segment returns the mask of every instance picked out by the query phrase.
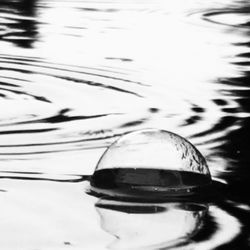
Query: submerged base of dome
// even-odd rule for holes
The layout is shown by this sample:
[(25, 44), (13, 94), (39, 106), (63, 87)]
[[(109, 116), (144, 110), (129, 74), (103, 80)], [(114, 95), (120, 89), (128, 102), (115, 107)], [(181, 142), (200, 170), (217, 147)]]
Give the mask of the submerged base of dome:
[(96, 171), (91, 179), (91, 191), (95, 193), (98, 196), (108, 196), (120, 199), (131, 199), (154, 200), (163, 199), (171, 196), (174, 197), (195, 195), (211, 184), (211, 178), (203, 174), (186, 171), (167, 170), (152, 168), (154, 169), (146, 168), (108, 168)]

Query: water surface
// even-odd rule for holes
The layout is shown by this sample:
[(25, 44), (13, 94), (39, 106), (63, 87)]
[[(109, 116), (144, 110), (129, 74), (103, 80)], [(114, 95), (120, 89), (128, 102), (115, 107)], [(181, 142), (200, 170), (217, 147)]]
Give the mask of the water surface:
[[(0, 5), (0, 163), (1, 200), (0, 247), (6, 249), (116, 249), (122, 248), (151, 249), (249, 249), (250, 206), (248, 197), (250, 180), (249, 163), (250, 100), (249, 96), (250, 64), (250, 6), (248, 1), (228, 0), (219, 1), (177, 0), (94, 1), (74, 0), (1, 0)], [(206, 158), (214, 179), (226, 184), (230, 193), (222, 199), (204, 204), (195, 204), (195, 208), (184, 204), (139, 205), (139, 215), (136, 205), (112, 204), (100, 205), (98, 199), (85, 194), (88, 185), (84, 176), (92, 174), (101, 154), (119, 135), (132, 131), (151, 127), (168, 130), (187, 138), (201, 151)], [(172, 231), (165, 225), (172, 217), (181, 219), (171, 224), (179, 233), (168, 238), (161, 234), (162, 230)], [(120, 219), (121, 230), (112, 226), (114, 218)], [(126, 231), (134, 224), (125, 224), (138, 220), (138, 228)], [(142, 225), (151, 225), (154, 220), (154, 231)], [(127, 220), (126, 214), (131, 214), (132, 220)], [(184, 228), (180, 233), (177, 229)]]

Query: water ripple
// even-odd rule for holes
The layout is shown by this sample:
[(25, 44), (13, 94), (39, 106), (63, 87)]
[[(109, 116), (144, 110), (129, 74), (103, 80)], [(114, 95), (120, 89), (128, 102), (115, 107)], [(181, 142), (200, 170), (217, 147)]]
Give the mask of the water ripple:
[[(248, 140), (250, 119), (249, 100), (250, 62), (249, 58), (250, 8), (248, 1), (214, 0), (207, 2), (202, 1), (122, 0), (113, 1), (63, 0), (1, 0), (0, 5), (0, 152), (1, 169), (0, 173), (3, 223), (2, 230), (9, 237), (2, 237), (1, 244), (5, 245), (5, 239), (17, 247), (20, 242), (24, 242), (24, 249), (33, 240), (44, 236), (43, 222), (48, 219), (57, 231), (59, 221), (64, 218), (64, 225), (73, 225), (65, 228), (67, 234), (72, 233), (73, 238), (61, 240), (61, 228), (57, 235), (50, 234), (56, 242), (59, 238), (63, 245), (77, 246), (77, 241), (85, 245), (90, 234), (85, 224), (92, 225), (96, 218), (91, 211), (92, 200), (87, 205), (83, 190), (85, 182), (103, 151), (119, 136), (130, 131), (152, 127), (172, 131), (185, 137), (195, 144), (208, 160), (212, 175), (227, 185), (230, 195), (216, 200), (210, 207), (200, 231), (186, 243), (193, 249), (231, 249), (246, 245), (249, 237), (249, 204), (246, 193), (249, 180), (249, 151)], [(41, 230), (32, 239), (27, 222), (32, 229), (41, 226)], [(21, 236), (12, 232), (12, 225), (20, 227)], [(100, 227), (96, 224), (92, 236), (100, 235)], [(38, 204), (35, 210), (26, 204)], [(36, 214), (37, 221), (30, 220), (32, 214)], [(45, 243), (52, 242), (50, 238), (46, 238)], [(77, 210), (75, 205), (82, 203)], [(33, 248), (42, 246), (36, 243)], [(37, 193), (42, 194), (37, 200)], [(9, 216), (6, 221), (6, 210)], [(77, 236), (79, 231), (84, 234)]]
[[(2, 73), (0, 85), (0, 92), (2, 99), (2, 105), (6, 107), (7, 112), (2, 108), (1, 115), (0, 126), (1, 128), (0, 135), (2, 139), (0, 147), (2, 150), (0, 154), (8, 156), (13, 155), (32, 154), (64, 151), (67, 150), (79, 150), (84, 148), (106, 146), (109, 140), (126, 131), (122, 128), (129, 126), (126, 121), (124, 125), (119, 123), (120, 116), (127, 116), (126, 105), (125, 98), (130, 98), (126, 95), (132, 95), (132, 99), (135, 103), (142, 98), (141, 94), (137, 94), (138, 88), (131, 92), (132, 87), (137, 85), (143, 88), (147, 88), (147, 85), (124, 77), (121, 73), (110, 70), (98, 69), (87, 67), (77, 67), (66, 65), (53, 65), (37, 58), (23, 57), (9, 57), (5, 55), (1, 55), (0, 60), (0, 69)], [(117, 110), (110, 108), (111, 104), (106, 101), (114, 95), (121, 103), (123, 99), (125, 110)], [(91, 145), (91, 142), (101, 141), (98, 144)], [(59, 145), (59, 148), (51, 148), (49, 147)], [(76, 89), (71, 89), (73, 84)], [(19, 148), (17, 153), (14, 149)]]
[[(238, 115), (239, 111), (237, 104), (232, 100), (222, 107), (218, 107), (218, 102), (223, 102), (222, 95), (218, 101), (213, 101), (210, 97), (201, 104), (198, 99), (188, 100), (175, 99), (171, 98), (178, 93), (179, 88), (171, 87), (170, 93), (166, 92), (168, 85), (164, 87), (160, 84), (152, 89), (152, 82), (143, 80), (124, 70), (104, 67), (96, 68), (88, 66), (77, 66), (66, 64), (51, 63), (41, 58), (16, 56), (0, 54), (0, 70), (2, 74), (0, 78), (0, 96), (4, 107), (1, 112), (0, 129), (1, 142), (0, 147), (2, 157), (9, 157), (17, 155), (32, 155), (105, 147), (111, 143), (116, 137), (127, 132), (140, 128), (159, 126), (173, 130), (172, 127), (178, 127), (180, 133), (194, 139), (195, 144), (202, 144), (213, 141), (212, 137), (218, 132), (224, 134), (235, 125), (235, 118), (230, 119), (230, 114)], [(214, 111), (223, 114), (221, 120), (217, 125), (211, 126), (207, 123), (209, 117)], [(163, 103), (167, 97), (169, 107), (164, 108)], [(183, 108), (189, 111), (183, 114)], [(174, 113), (169, 112), (174, 106)], [(192, 136), (191, 131), (196, 131)]]
[(207, 12), (203, 14), (203, 20), (216, 24), (224, 25), (239, 28), (246, 28), (248, 27), (250, 23), (250, 19), (249, 14), (250, 12), (250, 8), (245, 7), (241, 9), (231, 9), (217, 10), (209, 12)]

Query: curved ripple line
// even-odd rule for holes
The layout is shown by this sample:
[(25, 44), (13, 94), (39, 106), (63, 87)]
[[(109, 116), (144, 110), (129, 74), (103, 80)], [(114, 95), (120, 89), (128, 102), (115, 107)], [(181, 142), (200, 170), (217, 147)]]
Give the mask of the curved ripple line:
[[(206, 11), (206, 12), (202, 14), (202, 20), (208, 22), (219, 25), (223, 25), (232, 27), (241, 28), (247, 28), (249, 25), (250, 21), (249, 16), (250, 12), (250, 8), (244, 7), (245, 8), (241, 8), (237, 7), (238, 8), (217, 9), (209, 11), (210, 12)], [(223, 16), (235, 15), (235, 23), (232, 23), (233, 19), (233, 17), (230, 18), (230, 21), (228, 20), (222, 21), (224, 20), (217, 20), (213, 18), (223, 17), (221, 16), (225, 15)], [(242, 18), (236, 22), (237, 18), (239, 19), (240, 16)]]
[(238, 219), (230, 215), (227, 211), (223, 210), (218, 207), (214, 206), (210, 207), (210, 212), (209, 212), (216, 225), (215, 229), (208, 238), (194, 244), (193, 245), (194, 249), (200, 250), (215, 249), (215, 248), (223, 245), (230, 242), (238, 236), (241, 232), (241, 224), (238, 220)]
[[(72, 70), (64, 67), (72, 67), (72, 65), (58, 63), (48, 62), (45, 61), (41, 58), (34, 59), (34, 60), (29, 58), (23, 57), (13, 57), (4, 54), (0, 54), (1, 59), (2, 58), (7, 60), (6, 61), (2, 60), (2, 61), (0, 59), (0, 62), (9, 62), (10, 61), (15, 64), (29, 66), (48, 69), (58, 70), (73, 73), (77, 73), (89, 75), (93, 76), (104, 77), (108, 79), (118, 80), (121, 81), (140, 85), (144, 86), (148, 86), (150, 85), (137, 81), (135, 81), (119, 77), (112, 76), (96, 73), (76, 70), (77, 68), (81, 69), (94, 70), (102, 72), (110, 73), (123, 74), (124, 76), (124, 73), (117, 71), (99, 68), (95, 68), (83, 66), (79, 66), (75, 65), (73, 67), (75, 68)], [(55, 67), (58, 66), (62, 66), (61, 68), (59, 67)], [(56, 65), (56, 66), (49, 66), (51, 65)], [(34, 63), (38, 63), (39, 64), (34, 64)], [(14, 62), (11, 61), (14, 60)], [(25, 61), (27, 62), (22, 62)]]
[[(1, 96), (7, 100), (6, 92), (14, 94), (18, 97), (30, 97), (40, 102), (44, 102), (56, 106), (54, 100), (45, 96), (40, 96), (24, 90), (22, 89), (34, 84), (33, 80), (28, 77), (31, 75), (37, 74), (63, 80), (67, 83), (73, 82), (96, 87), (113, 90), (117, 92), (122, 92), (126, 94), (131, 94), (141, 98), (140, 94), (113, 85), (109, 85), (91, 80), (80, 79), (81, 76), (87, 76), (86, 75), (114, 80), (121, 82), (127, 82), (133, 84), (144, 85), (139, 82), (107, 74), (102, 74), (95, 72), (80, 71), (75, 68), (80, 68), (78, 67), (70, 66), (64, 65), (60, 68), (60, 63), (56, 66), (50, 66), (54, 64), (44, 62), (39, 58), (17, 56), (17, 57), (1, 54), (0, 69), (4, 71), (2, 86), (5, 86), (0, 88)], [(9, 130), (5, 132), (3, 130), (2, 134), (14, 134), (46, 132), (63, 130), (60, 124), (70, 122), (82, 121), (86, 120), (102, 118), (115, 115), (124, 115), (121, 113), (107, 113), (84, 115), (71, 115), (66, 112), (74, 111), (70, 107), (66, 107), (51, 116), (39, 117), (39, 114), (26, 114), (23, 116), (24, 120), (18, 121), (12, 119), (6, 123), (3, 119), (0, 125), (3, 129), (6, 126), (19, 126), (39, 124), (46, 124), (47, 127), (51, 123), (59, 126), (56, 128), (48, 128), (41, 130), (39, 128), (35, 129), (26, 128)], [(66, 144), (80, 142), (96, 140), (101, 140), (113, 137), (114, 135), (92, 137), (88, 140), (84, 139), (74, 139), (69, 141), (65, 140), (53, 143), (27, 143), (26, 146), (31, 145), (31, 146), (46, 145)], [(17, 77), (15, 76), (9, 76), (4, 72), (16, 72), (21, 75)], [(11, 145), (0, 145), (5, 148), (19, 145), (19, 142)], [(78, 77), (66, 76), (67, 73), (79, 74)], [(80, 67), (90, 70), (98, 71), (99, 69), (88, 67)], [(111, 73), (111, 70), (105, 70), (101, 69), (102, 72)], [(96, 133), (93, 131), (92, 135), (96, 134), (100, 134), (97, 129)], [(38, 69), (45, 69), (47, 72), (42, 71)], [(10, 98), (13, 99), (14, 95)]]

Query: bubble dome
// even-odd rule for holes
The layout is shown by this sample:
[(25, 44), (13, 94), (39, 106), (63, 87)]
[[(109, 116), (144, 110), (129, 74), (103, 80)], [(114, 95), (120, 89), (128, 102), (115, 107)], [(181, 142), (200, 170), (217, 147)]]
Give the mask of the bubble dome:
[(113, 197), (118, 197), (154, 198), (172, 195), (184, 195), (193, 194), (198, 189), (209, 184), (211, 180), (210, 172), (205, 159), (202, 155), (190, 142), (178, 135), (168, 131), (155, 129), (147, 129), (129, 133), (122, 136), (109, 147), (104, 153), (100, 159), (91, 180), (91, 190), (96, 193)]

